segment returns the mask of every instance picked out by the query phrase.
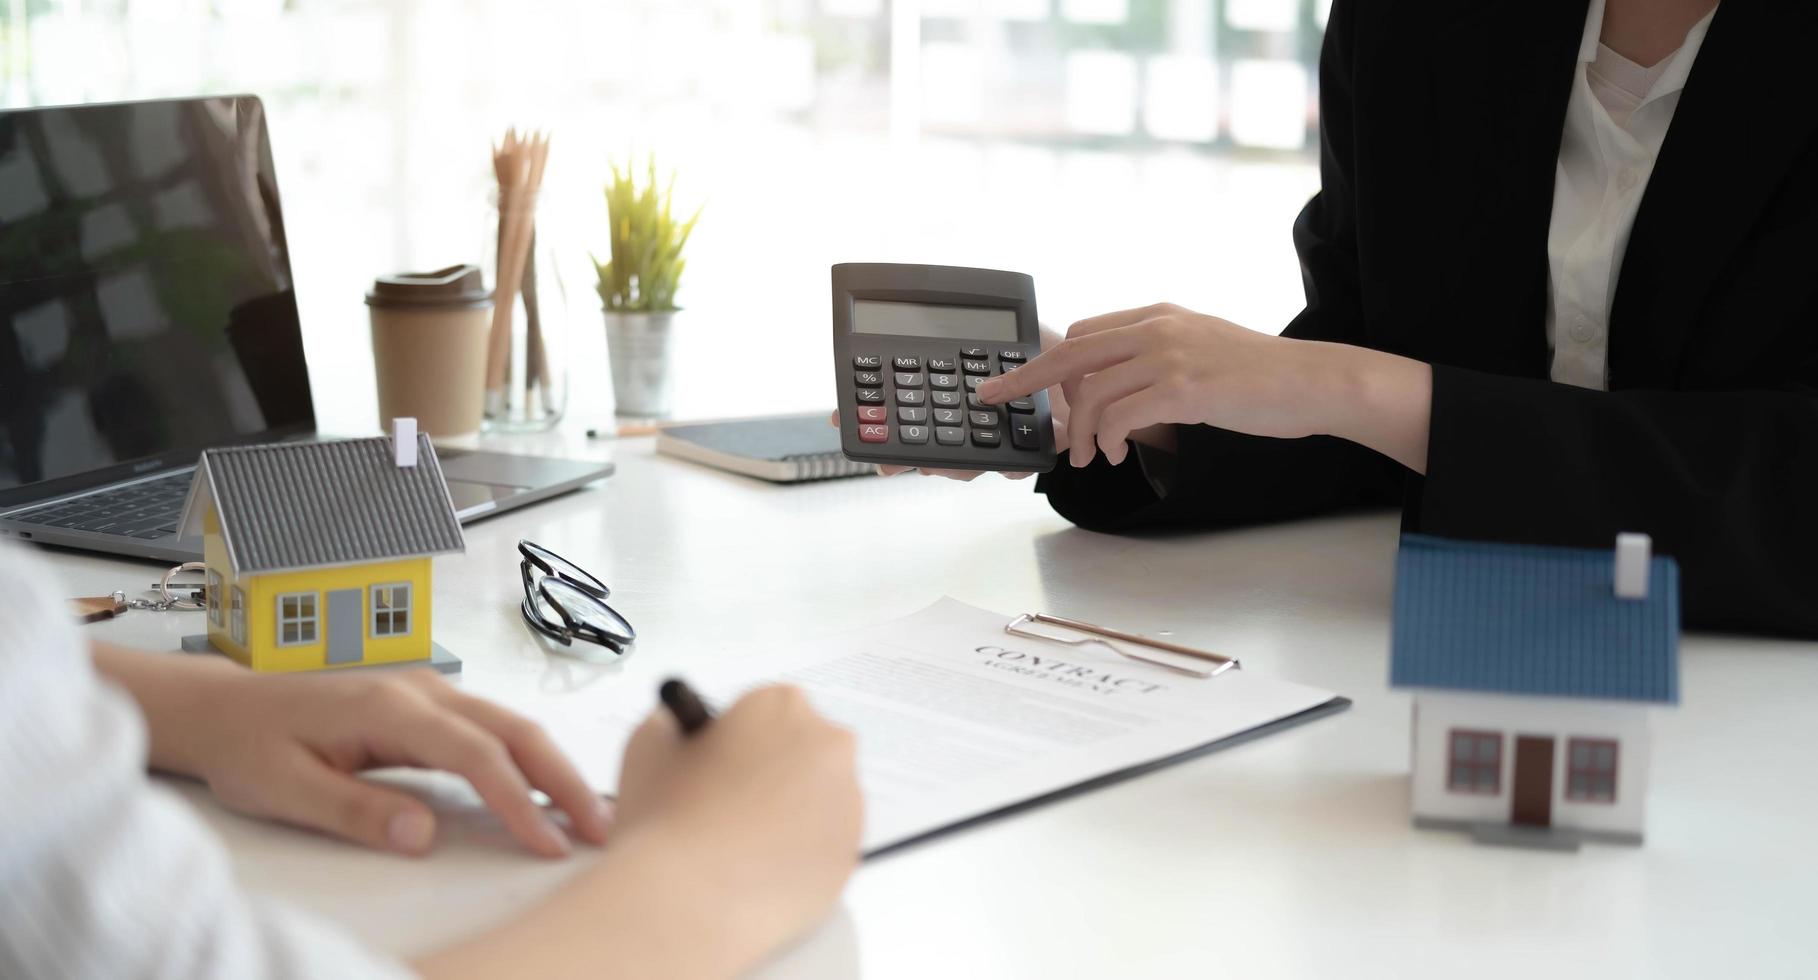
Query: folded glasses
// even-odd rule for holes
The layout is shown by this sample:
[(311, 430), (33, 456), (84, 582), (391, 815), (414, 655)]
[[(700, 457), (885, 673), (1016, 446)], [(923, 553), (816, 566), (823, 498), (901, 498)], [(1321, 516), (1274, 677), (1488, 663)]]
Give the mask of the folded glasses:
[[(522, 540), (518, 544), (524, 596), (521, 614), (531, 628), (561, 643), (569, 653), (587, 659), (617, 660), (628, 654), (636, 636), (634, 628), (605, 601), (610, 594), (609, 588), (588, 572), (534, 542)], [(575, 646), (576, 639), (603, 648), (604, 657), (596, 657)]]

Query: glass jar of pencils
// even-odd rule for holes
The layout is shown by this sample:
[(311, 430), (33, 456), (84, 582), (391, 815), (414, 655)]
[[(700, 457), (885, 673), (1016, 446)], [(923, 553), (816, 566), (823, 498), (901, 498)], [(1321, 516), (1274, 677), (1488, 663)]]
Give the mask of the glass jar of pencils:
[(559, 231), (542, 217), (535, 192), (503, 195), (495, 188), (489, 195), (489, 219), (485, 227), (484, 269), (496, 292), (487, 350), (483, 429), (492, 432), (543, 431), (554, 427), (564, 414), (568, 398), (569, 308), (567, 289), (557, 260)]

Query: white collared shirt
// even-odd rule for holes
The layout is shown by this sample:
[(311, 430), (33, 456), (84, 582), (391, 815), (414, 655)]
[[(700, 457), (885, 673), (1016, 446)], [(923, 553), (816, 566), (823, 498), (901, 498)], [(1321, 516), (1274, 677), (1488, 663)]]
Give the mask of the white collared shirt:
[(1652, 67), (1640, 67), (1599, 42), (1606, 0), (1591, 0), (1565, 120), (1556, 174), (1548, 242), (1549, 280), (1546, 331), (1551, 353), (1550, 375), (1553, 381), (1594, 389), (1606, 389), (1609, 315), (1630, 231), (1651, 173), (1714, 10), (1690, 29), (1679, 49)]
[(86, 642), (68, 618), (66, 603), (47, 570), (18, 545), (0, 545), (0, 977), (86, 979), (119, 977), (218, 980), (406, 977), (404, 965), (369, 950), (337, 928), (296, 910), (242, 891), (223, 846), (185, 803), (146, 778), (147, 734), (133, 701), (93, 671)]

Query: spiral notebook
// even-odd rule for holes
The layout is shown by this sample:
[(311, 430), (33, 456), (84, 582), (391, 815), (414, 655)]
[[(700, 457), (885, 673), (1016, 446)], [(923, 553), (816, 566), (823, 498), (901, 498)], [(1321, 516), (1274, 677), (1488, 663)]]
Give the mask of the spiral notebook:
[(791, 483), (863, 475), (875, 472), (873, 465), (849, 460), (842, 455), (839, 431), (830, 424), (827, 413), (811, 414), (663, 427), (657, 434), (656, 449), (660, 453), (772, 482)]

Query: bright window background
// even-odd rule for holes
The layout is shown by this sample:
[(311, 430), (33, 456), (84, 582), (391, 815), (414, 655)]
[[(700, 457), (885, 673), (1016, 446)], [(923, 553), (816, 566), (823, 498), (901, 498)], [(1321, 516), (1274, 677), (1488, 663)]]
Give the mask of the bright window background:
[(0, 0), (0, 105), (19, 106), (239, 91), (261, 94), (269, 107), (306, 336), (324, 428), (352, 433), (376, 425), (363, 292), (376, 273), (479, 260), (488, 230), (489, 145), (509, 124), (554, 132), (542, 227), (566, 265), (576, 393), (570, 414), (586, 423), (609, 412), (603, 339), (586, 256), (604, 224), (598, 192), (609, 160), (649, 151), (679, 171), (679, 204), (706, 204), (679, 297), (686, 309), (678, 359), (678, 414), (691, 417), (829, 406), (827, 266), (838, 261), (909, 261), (1011, 268), (1035, 276), (1043, 319), (1058, 326), (1097, 313), (1166, 299), (1273, 333), (1301, 306), (1301, 291), (1288, 228), (1316, 185), (1315, 65), (1326, 0), (136, 0)]

